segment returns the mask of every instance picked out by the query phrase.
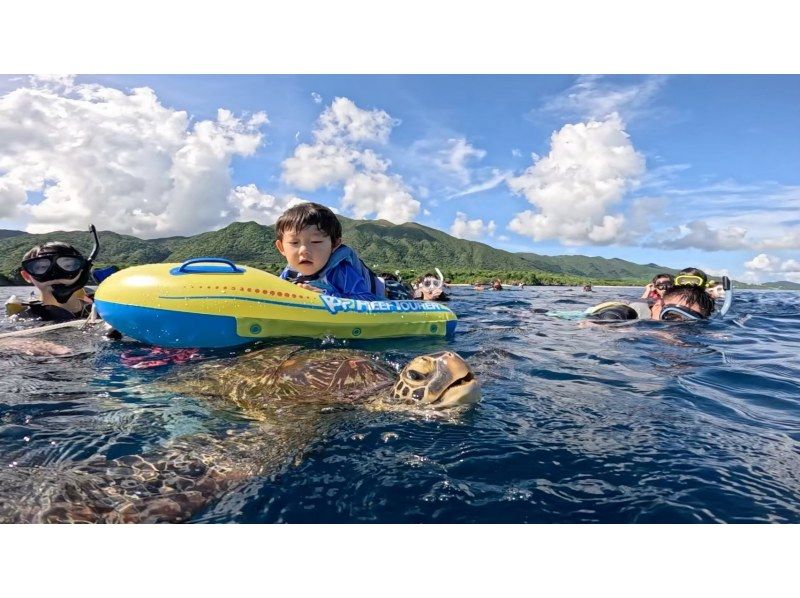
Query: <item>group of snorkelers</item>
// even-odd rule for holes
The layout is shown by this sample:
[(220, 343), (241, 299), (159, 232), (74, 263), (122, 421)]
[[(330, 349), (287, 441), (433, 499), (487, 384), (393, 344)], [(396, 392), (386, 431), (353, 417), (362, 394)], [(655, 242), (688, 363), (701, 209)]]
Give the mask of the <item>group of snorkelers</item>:
[[(447, 299), (447, 286), (440, 272), (438, 277), (428, 273), (411, 286), (388, 272), (379, 277), (360, 259), (354, 250), (342, 242), (342, 227), (334, 212), (321, 204), (306, 202), (287, 209), (275, 223), (276, 247), (288, 264), (278, 276), (305, 289), (337, 297), (373, 301), (387, 299), (418, 299), (443, 301)], [(23, 256), (20, 272), (23, 279), (36, 287), (38, 297), (29, 301), (20, 301), (14, 298), (6, 305), (8, 314), (23, 318), (35, 318), (57, 322), (86, 318), (92, 310), (92, 296), (86, 285), (92, 275), (98, 283), (117, 269), (91, 270), (99, 249), (97, 234), (92, 225), (95, 246), (89, 257), (84, 257), (74, 246), (61, 242), (50, 242), (34, 247)], [(602, 304), (591, 310), (590, 317), (597, 320), (663, 319), (706, 319), (714, 310), (714, 299), (725, 293), (721, 285), (696, 268), (687, 268), (676, 275), (658, 274), (647, 286), (640, 302), (628, 304), (616, 302)], [(502, 290), (501, 280), (497, 279), (491, 283), (491, 290)]]
[(726, 293), (725, 286), (730, 284), (725, 277), (722, 282), (711, 280), (702, 270), (692, 267), (681, 270), (677, 275), (657, 274), (645, 288), (640, 301), (628, 303), (618, 302), (607, 302), (591, 308), (586, 312), (590, 319), (600, 321), (613, 321), (642, 319), (691, 321), (708, 319), (716, 310), (715, 300), (727, 298), (722, 310), (723, 316), (730, 304), (730, 294)]
[[(478, 282), (473, 285), (473, 289), (477, 291), (482, 291), (488, 288), (495, 291), (499, 291), (503, 290), (502, 283), (500, 279), (494, 279), (490, 284), (486, 284), (482, 282)], [(524, 283), (519, 283), (519, 288), (524, 288)]]

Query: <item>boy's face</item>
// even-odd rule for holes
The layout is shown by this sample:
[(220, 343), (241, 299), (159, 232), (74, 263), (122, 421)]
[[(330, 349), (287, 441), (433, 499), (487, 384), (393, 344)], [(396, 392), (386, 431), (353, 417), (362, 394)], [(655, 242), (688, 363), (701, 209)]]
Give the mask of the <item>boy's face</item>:
[(288, 266), (302, 275), (307, 276), (315, 274), (325, 266), (333, 251), (341, 243), (341, 239), (333, 240), (317, 227), (312, 225), (306, 227), (299, 231), (285, 231), (282, 239), (275, 240), (276, 248), (286, 258)]

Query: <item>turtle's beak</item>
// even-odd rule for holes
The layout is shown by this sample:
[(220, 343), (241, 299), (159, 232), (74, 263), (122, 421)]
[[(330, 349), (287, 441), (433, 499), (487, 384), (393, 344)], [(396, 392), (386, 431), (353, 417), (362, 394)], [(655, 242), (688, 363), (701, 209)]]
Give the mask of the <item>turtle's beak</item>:
[(400, 373), (399, 378), (393, 389), (393, 397), (400, 400), (413, 401), (419, 406), (437, 409), (444, 409), (474, 403), (480, 400), (480, 388), (475, 376), (464, 359), (456, 353), (448, 351), (415, 357)]

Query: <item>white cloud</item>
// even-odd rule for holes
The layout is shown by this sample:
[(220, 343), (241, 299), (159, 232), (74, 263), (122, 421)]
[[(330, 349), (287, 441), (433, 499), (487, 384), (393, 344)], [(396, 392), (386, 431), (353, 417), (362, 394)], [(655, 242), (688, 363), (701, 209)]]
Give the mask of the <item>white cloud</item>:
[[(690, 221), (664, 232), (657, 241), (649, 243), (654, 246), (674, 248), (693, 247), (709, 250), (749, 249), (757, 251), (774, 251), (788, 249), (800, 249), (800, 187), (783, 185), (768, 181), (755, 183), (742, 184), (732, 180), (726, 180), (694, 188), (667, 188), (660, 191), (668, 201), (662, 221), (677, 222), (685, 219)], [(687, 212), (691, 212), (694, 218), (687, 218)]]
[(522, 157), (522, 153), (519, 149), (515, 148), (514, 147), (511, 151), (512, 156), (516, 158)]
[(509, 224), (510, 230), (537, 240), (556, 238), (566, 245), (593, 244), (609, 244), (624, 240), (627, 234), (624, 215), (607, 213), (620, 202), (625, 192), (636, 186), (638, 177), (644, 173), (645, 158), (635, 150), (618, 115), (613, 114), (606, 120), (566, 125), (551, 136), (551, 152), (537, 161), (520, 176), (507, 180), (512, 192), (523, 194), (538, 210), (518, 213)]
[(364, 218), (374, 214), (376, 218), (388, 220), (395, 223), (409, 222), (420, 210), (420, 202), (414, 199), (400, 177), (396, 175), (388, 175), (384, 173), (359, 173), (348, 179), (344, 187), (343, 207), (351, 209), (356, 218)]
[(355, 164), (361, 154), (350, 148), (339, 145), (316, 144), (312, 145), (300, 144), (295, 149), (294, 155), (283, 162), (283, 171), (282, 178), (284, 182), (301, 190), (312, 191), (324, 186), (328, 186), (345, 180), (354, 174), (356, 170)]
[(470, 183), (471, 177), (470, 171), (466, 163), (472, 159), (480, 160), (486, 155), (486, 151), (473, 147), (465, 138), (458, 138), (456, 139), (448, 139), (445, 147), (439, 150), (436, 157), (435, 162), (441, 169), (454, 175), (459, 179), (462, 184)]
[(781, 263), (781, 259), (777, 257), (768, 255), (763, 253), (756, 256), (751, 260), (744, 263), (745, 268), (752, 271), (770, 271), (779, 270)]
[(751, 244), (746, 238), (747, 231), (745, 228), (732, 226), (720, 229), (711, 228), (705, 221), (693, 221), (688, 224), (669, 229), (662, 234), (662, 240), (655, 245), (670, 249), (695, 248), (709, 251), (747, 249)]
[[(27, 218), (29, 233), (84, 228), (90, 221), (99, 227), (145, 237), (191, 234), (218, 226), (226, 208), (231, 186), (229, 173), (232, 157), (252, 155), (262, 141), (261, 127), (269, 121), (263, 112), (247, 118), (237, 117), (227, 110), (219, 110), (215, 119), (192, 122), (186, 113), (163, 106), (151, 88), (139, 88), (126, 92), (98, 85), (73, 85), (70, 79), (59, 82), (49, 78), (41, 84), (36, 78), (30, 87), (19, 88), (0, 98), (0, 214)], [(40, 194), (44, 198), (39, 204), (31, 204), (27, 194)]]
[(455, 237), (464, 239), (479, 240), (488, 236), (493, 236), (497, 226), (493, 220), (485, 223), (480, 219), (469, 220), (467, 215), (461, 212), (457, 212), (456, 217), (450, 228), (450, 234)]
[(468, 195), (492, 189), (496, 187), (509, 178), (513, 174), (509, 171), (501, 171), (493, 168), (491, 177), (483, 182), (473, 185), (464, 190), (449, 196), (449, 198), (459, 197)]
[(317, 104), (321, 104), (322, 102), (322, 97), (319, 93), (315, 92), (311, 92), (311, 96), (313, 101)]
[(313, 131), (314, 143), (297, 145), (293, 156), (284, 160), (282, 178), (284, 182), (303, 190), (312, 191), (324, 186), (343, 184), (342, 207), (351, 209), (355, 218), (363, 218), (373, 214), (377, 217), (400, 223), (409, 221), (420, 212), (420, 202), (415, 199), (399, 175), (386, 173), (392, 163), (369, 148), (364, 148), (365, 143), (382, 144), (387, 142), (391, 129), (399, 123), (383, 110), (363, 110), (346, 98), (337, 98), (321, 114)]
[(393, 126), (400, 123), (381, 110), (364, 110), (358, 107), (349, 99), (338, 97), (319, 116), (313, 135), (315, 140), (313, 144), (300, 144), (295, 149), (294, 155), (284, 160), (282, 178), (284, 182), (303, 190), (309, 191), (343, 182), (355, 174), (359, 166), (368, 171), (385, 171), (389, 164), (371, 150), (361, 150), (360, 145), (367, 142), (385, 143)]
[(232, 211), (228, 213), (232, 220), (245, 221), (254, 221), (266, 225), (274, 224), (283, 212), (291, 206), (308, 201), (294, 196), (278, 197), (260, 192), (254, 184), (238, 186), (230, 192), (228, 199)]
[(630, 121), (642, 115), (666, 82), (666, 76), (649, 76), (636, 83), (630, 84), (615, 83), (600, 75), (580, 76), (574, 85), (562, 93), (549, 99), (541, 109), (542, 112), (553, 113), (564, 118), (597, 119), (605, 119), (615, 113), (624, 115), (626, 120)]
[(353, 101), (347, 98), (337, 97), (325, 110), (318, 119), (317, 128), (314, 133), (316, 140), (321, 143), (342, 142), (369, 142), (386, 143), (393, 127), (401, 123), (382, 110), (365, 110), (357, 107)]
[(751, 260), (743, 263), (747, 271), (742, 277), (745, 281), (758, 283), (768, 281), (783, 280), (787, 280), (800, 283), (800, 262), (795, 259), (785, 259), (772, 255), (761, 253)]
[(786, 233), (771, 239), (765, 239), (758, 244), (758, 248), (775, 250), (782, 249), (800, 249), (800, 231), (795, 231)]

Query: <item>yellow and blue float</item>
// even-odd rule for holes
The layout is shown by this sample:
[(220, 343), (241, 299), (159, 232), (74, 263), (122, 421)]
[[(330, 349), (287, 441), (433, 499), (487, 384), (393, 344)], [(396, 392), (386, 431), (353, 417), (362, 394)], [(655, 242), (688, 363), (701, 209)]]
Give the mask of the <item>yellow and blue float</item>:
[(121, 333), (148, 344), (164, 347), (220, 348), (238, 346), (269, 337), (291, 337), (353, 339), (373, 339), (418, 336), (445, 337), (454, 334), (457, 318), (452, 311), (439, 303), (411, 300), (366, 301), (334, 297), (306, 290), (269, 273), (220, 258), (197, 258), (181, 263), (151, 264), (131, 267), (112, 274), (98, 286), (94, 299), (99, 315)]

